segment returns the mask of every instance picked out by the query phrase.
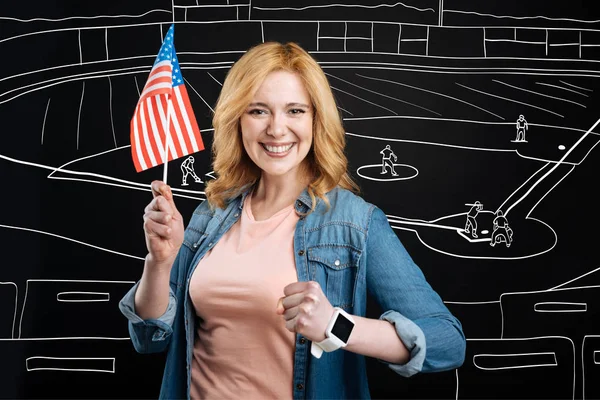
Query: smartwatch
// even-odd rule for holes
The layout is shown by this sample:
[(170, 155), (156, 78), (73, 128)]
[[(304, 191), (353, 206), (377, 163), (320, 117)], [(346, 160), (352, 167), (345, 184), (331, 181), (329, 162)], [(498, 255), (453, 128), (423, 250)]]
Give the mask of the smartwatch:
[(320, 358), (323, 352), (331, 352), (344, 347), (347, 345), (350, 335), (354, 327), (355, 323), (352, 316), (339, 307), (335, 307), (334, 312), (329, 322), (325, 332), (326, 339), (320, 342), (312, 342), (311, 347), (311, 353), (315, 358)]

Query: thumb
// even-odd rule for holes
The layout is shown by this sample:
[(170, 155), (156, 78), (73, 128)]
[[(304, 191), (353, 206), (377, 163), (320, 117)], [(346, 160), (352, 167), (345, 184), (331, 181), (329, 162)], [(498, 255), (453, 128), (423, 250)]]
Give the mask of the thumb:
[(151, 191), (154, 199), (155, 198), (159, 196), (164, 195), (163, 191), (164, 189), (167, 185), (162, 181), (158, 180), (155, 180), (151, 182)]
[(276, 309), (276, 313), (281, 315), (282, 314), (285, 312), (285, 309), (283, 305), (283, 297), (280, 297), (277, 303)]
[(171, 207), (172, 207), (173, 211), (178, 212), (178, 210), (175, 204), (173, 194), (170, 186), (164, 183), (163, 181), (156, 180), (151, 183), (151, 187), (153, 198), (155, 198), (159, 196), (163, 196), (168, 202)]

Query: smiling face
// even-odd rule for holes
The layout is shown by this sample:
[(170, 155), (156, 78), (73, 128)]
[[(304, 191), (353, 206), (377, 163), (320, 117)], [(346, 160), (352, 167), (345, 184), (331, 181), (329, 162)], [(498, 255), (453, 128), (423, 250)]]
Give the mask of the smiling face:
[(311, 147), (313, 138), (313, 110), (310, 97), (300, 77), (296, 74), (285, 71), (274, 71), (267, 75), (240, 119), (243, 145), (250, 159), (261, 169), (263, 177), (275, 177), (290, 180), (301, 179), (298, 175), (300, 165), (306, 157)]

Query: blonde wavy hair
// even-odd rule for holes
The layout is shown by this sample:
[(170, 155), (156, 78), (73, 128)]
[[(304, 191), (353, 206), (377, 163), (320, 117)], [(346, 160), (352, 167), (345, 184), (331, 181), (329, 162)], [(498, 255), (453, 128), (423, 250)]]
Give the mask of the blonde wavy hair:
[(258, 182), (262, 171), (247, 155), (241, 138), (240, 120), (266, 76), (272, 72), (281, 70), (295, 73), (302, 79), (312, 103), (313, 113), (313, 143), (307, 156), (301, 165), (300, 172), (310, 178), (307, 189), (312, 201), (311, 212), (316, 207), (317, 197), (329, 204), (325, 194), (337, 186), (359, 193), (358, 185), (352, 180), (347, 171), (348, 162), (344, 152), (345, 146), (345, 132), (330, 85), (323, 71), (314, 58), (296, 43), (265, 42), (251, 48), (231, 67), (223, 84), (215, 109), (213, 120), (214, 135), (212, 144), (213, 168), (217, 179), (208, 182), (205, 192), (210, 205), (214, 207), (224, 208), (227, 202)]

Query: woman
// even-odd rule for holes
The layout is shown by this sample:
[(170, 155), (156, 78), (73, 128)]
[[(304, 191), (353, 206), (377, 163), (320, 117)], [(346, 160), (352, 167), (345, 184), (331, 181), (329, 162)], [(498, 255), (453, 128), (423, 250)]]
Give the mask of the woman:
[[(392, 230), (383, 211), (354, 194), (358, 189), (348, 174), (344, 152), (345, 133), (328, 81), (316, 61), (298, 45), (270, 42), (251, 48), (232, 66), (223, 85), (214, 114), (213, 166), (218, 178), (206, 186), (207, 201), (197, 207), (185, 231), (181, 214), (177, 210), (170, 188), (161, 181), (152, 182), (153, 199), (145, 209), (144, 228), (148, 252), (141, 279), (121, 301), (120, 308), (128, 318), (132, 342), (139, 353), (168, 351), (160, 398), (369, 398), (369, 393), (364, 356), (376, 357), (402, 376), (459, 368), (464, 359), (465, 341), (461, 325), (433, 291)], [(385, 312), (379, 319), (365, 319), (367, 290)]]

